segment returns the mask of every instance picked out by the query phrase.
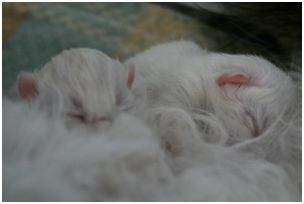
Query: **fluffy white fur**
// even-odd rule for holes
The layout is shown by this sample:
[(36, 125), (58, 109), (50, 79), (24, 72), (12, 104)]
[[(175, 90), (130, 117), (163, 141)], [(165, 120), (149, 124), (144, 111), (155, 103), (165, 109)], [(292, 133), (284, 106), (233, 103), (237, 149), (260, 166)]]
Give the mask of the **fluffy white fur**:
[(285, 172), (278, 166), (262, 161), (256, 160), (223, 147), (211, 145), (191, 137), (180, 143), (186, 143), (183, 148), (186, 153), (175, 157), (169, 156), (161, 145), (158, 136), (154, 135), (146, 125), (131, 115), (123, 114), (117, 117), (109, 131), (101, 134), (83, 130), (83, 132), (67, 130), (60, 119), (47, 117), (39, 111), (27, 105), (4, 100), (3, 110), (3, 201), (299, 201), (300, 197), (296, 189)]
[(117, 113), (125, 109), (129, 109), (132, 99), (127, 86), (128, 74), (128, 70), (124, 68), (120, 62), (112, 59), (98, 50), (83, 48), (75, 48), (73, 49), (65, 50), (54, 57), (39, 70), (33, 73), (24, 73), (20, 74), (19, 78), (26, 74), (28, 78), (34, 81), (37, 91), (36, 95), (31, 97), (32, 103), (36, 103), (41, 109), (46, 110), (53, 115), (57, 115), (65, 117), (65, 121), (68, 126), (80, 125), (84, 122), (92, 126), (98, 126), (98, 119), (103, 118), (110, 120), (114, 118)]
[[(125, 64), (126, 68), (96, 50), (77, 49), (64, 52), (56, 57), (37, 74), (39, 81), (39, 97), (27, 104), (4, 101), (3, 112), (3, 192), (4, 200), (41, 201), (296, 201), (300, 200), (301, 182), (301, 122), (299, 93), (290, 78), (269, 62), (259, 57), (210, 53), (191, 42), (177, 41), (156, 46), (128, 60)], [(117, 90), (122, 91), (132, 109), (127, 112), (115, 111), (107, 130), (90, 129), (78, 123), (74, 129), (66, 129), (66, 118), (54, 114), (48, 115), (41, 107), (42, 103), (51, 113), (61, 113), (71, 107), (68, 102), (74, 96), (81, 101), (89, 116), (99, 117), (105, 115), (106, 111), (117, 107), (115, 93), (121, 93)], [(251, 86), (217, 86), (216, 79), (226, 73), (231, 74), (239, 73), (251, 77), (255, 83)], [(135, 68), (135, 80), (130, 93), (125, 84), (128, 70)]]
[[(283, 113), (290, 110), (288, 108), (293, 106), (296, 99), (295, 88), (290, 78), (276, 67), (264, 59), (255, 56), (235, 55), (213, 53), (200, 49), (197, 45), (192, 42), (184, 41), (177, 41), (158, 45), (126, 61), (126, 66), (134, 66), (136, 75), (132, 91), (137, 97), (146, 99), (152, 105), (167, 105), (181, 107), (192, 112), (197, 113), (204, 111), (214, 114), (220, 119), (225, 127), (228, 131), (229, 137), (221, 140), (229, 144), (239, 142), (253, 137), (262, 134), (273, 121)], [(223, 74), (241, 74), (249, 76), (253, 80), (255, 84), (251, 86), (229, 86), (220, 87), (216, 84), (216, 80)]]
[[(164, 106), (179, 107), (189, 112), (200, 130), (200, 137), (207, 142), (229, 146), (236, 145), (232, 148), (251, 153), (260, 159), (264, 159), (283, 166), (301, 190), (302, 154), (301, 142), (301, 79), (297, 79), (293, 82), (289, 76), (264, 59), (259, 57), (247, 55), (233, 55), (209, 52), (198, 47), (195, 43), (187, 41), (176, 41), (155, 46), (127, 60), (126, 65), (135, 67), (136, 76), (132, 91), (137, 98), (143, 98), (152, 106)], [(251, 86), (229, 86), (219, 87), (216, 83), (216, 79), (223, 74), (243, 74), (249, 76), (255, 83)]]

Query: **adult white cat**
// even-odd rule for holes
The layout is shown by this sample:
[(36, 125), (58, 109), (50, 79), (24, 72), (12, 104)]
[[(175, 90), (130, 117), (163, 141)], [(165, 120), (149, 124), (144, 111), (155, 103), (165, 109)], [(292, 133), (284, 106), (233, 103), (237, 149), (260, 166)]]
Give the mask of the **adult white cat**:
[(154, 135), (146, 125), (136, 118), (127, 114), (119, 114), (113, 121), (113, 125), (106, 131), (102, 133), (91, 132), (87, 128), (68, 130), (60, 119), (47, 117), (44, 113), (23, 103), (15, 103), (4, 99), (3, 108), (3, 201), (128, 201), (298, 201), (302, 199), (285, 172), (278, 166), (251, 158), (225, 147), (215, 146), (191, 137), (187, 141), (193, 145), (187, 149), (187, 153), (177, 159), (166, 156), (165, 151), (159, 144), (158, 137)]

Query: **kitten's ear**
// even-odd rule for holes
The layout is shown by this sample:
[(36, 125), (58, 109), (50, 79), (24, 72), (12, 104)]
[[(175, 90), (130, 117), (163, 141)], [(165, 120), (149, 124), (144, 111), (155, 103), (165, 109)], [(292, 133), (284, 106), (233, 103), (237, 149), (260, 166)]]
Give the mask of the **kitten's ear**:
[(244, 74), (222, 74), (216, 81), (216, 82), (220, 87), (226, 85), (243, 85), (248, 86), (253, 85), (253, 81), (252, 81), (251, 77)]
[(33, 75), (29, 73), (20, 73), (17, 80), (17, 87), (19, 96), (23, 99), (29, 99), (34, 98), (37, 94), (37, 84), (35, 79)]
[(130, 89), (134, 81), (135, 75), (135, 68), (133, 64), (129, 65), (128, 64), (127, 70), (128, 68), (128, 72), (127, 85), (129, 89)]

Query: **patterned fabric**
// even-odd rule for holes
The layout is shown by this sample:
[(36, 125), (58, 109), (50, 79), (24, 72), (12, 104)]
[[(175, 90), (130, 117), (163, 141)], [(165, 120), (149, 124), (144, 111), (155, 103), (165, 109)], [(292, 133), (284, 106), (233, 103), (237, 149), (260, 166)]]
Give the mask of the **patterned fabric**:
[[(20, 70), (21, 71), (40, 69), (51, 57), (61, 52), (62, 50), (74, 47), (85, 47), (98, 49), (108, 54), (109, 56), (123, 60), (155, 44), (168, 41), (180, 39), (187, 39), (195, 41), (201, 46), (213, 50), (218, 50), (226, 52), (238, 52), (240, 44), (234, 43), (241, 40), (220, 31), (211, 28), (190, 18), (155, 4), (143, 3), (3, 3), (3, 89), (6, 94), (12, 87)], [(242, 41), (243, 53), (259, 53), (259, 48), (252, 50), (252, 45)]]

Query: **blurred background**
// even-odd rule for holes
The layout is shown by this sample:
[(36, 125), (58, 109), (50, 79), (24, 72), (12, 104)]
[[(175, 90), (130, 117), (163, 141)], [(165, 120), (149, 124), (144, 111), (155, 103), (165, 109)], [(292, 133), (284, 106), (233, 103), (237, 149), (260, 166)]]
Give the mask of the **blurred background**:
[(204, 48), (214, 51), (243, 54), (253, 54), (266, 57), (283, 69), (301, 71), (301, 18), (301, 3), (273, 3), (260, 5), (256, 4), (236, 3), (232, 4), (226, 3), (220, 4), (174, 3), (159, 3), (155, 4), (145, 3), (2, 3), (3, 7), (3, 90), (5, 94), (11, 90), (17, 75), (20, 71), (33, 70), (39, 69), (55, 55), (68, 48), (81, 47), (96, 48), (115, 58), (123, 60), (153, 45), (164, 42), (181, 39), (193, 40)]

